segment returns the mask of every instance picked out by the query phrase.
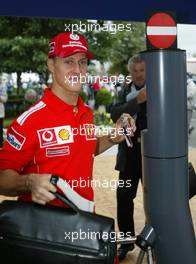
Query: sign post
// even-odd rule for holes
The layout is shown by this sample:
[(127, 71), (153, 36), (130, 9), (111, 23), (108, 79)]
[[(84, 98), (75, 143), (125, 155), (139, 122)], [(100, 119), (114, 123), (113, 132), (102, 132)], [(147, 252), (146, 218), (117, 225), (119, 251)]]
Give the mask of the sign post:
[(153, 48), (161, 49), (165, 49), (169, 48), (172, 49), (176, 49), (177, 47), (177, 25), (175, 20), (173, 16), (170, 14), (163, 12), (157, 12), (159, 13), (154, 13), (149, 19), (146, 24), (146, 29), (147, 29), (146, 33), (147, 39), (147, 49), (155, 49)]

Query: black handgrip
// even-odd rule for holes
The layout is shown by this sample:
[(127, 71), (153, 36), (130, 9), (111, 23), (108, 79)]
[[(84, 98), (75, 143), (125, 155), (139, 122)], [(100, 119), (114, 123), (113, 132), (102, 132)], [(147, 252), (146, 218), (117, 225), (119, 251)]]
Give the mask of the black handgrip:
[[(76, 212), (80, 212), (80, 210), (73, 202), (68, 199), (67, 198), (64, 194), (61, 194), (61, 193), (57, 191), (58, 192), (51, 192), (56, 198), (64, 202), (65, 205), (67, 205), (71, 208)], [(50, 183), (51, 183), (56, 187), (57, 187), (57, 183), (60, 177), (56, 175), (52, 175), (50, 179)]]
[(50, 182), (51, 183), (55, 186), (57, 186), (57, 183), (59, 179), (59, 176), (55, 175), (51, 175)]
[(79, 208), (68, 199), (62, 194), (58, 192), (52, 192), (53, 195), (58, 199), (64, 202), (64, 204), (68, 206), (76, 212), (78, 213), (80, 210)]

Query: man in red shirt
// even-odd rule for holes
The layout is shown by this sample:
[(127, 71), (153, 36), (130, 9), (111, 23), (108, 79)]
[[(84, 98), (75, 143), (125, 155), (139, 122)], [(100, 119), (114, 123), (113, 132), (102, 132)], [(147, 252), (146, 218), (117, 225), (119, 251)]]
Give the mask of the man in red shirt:
[[(82, 85), (81, 80), (87, 73), (88, 60), (93, 58), (93, 55), (89, 52), (88, 45), (83, 36), (67, 32), (59, 34), (52, 39), (49, 44), (50, 48), (48, 55), (48, 68), (52, 75), (53, 81), (51, 87), (46, 89), (44, 95), (39, 102), (21, 115), (12, 123), (7, 132), (7, 139), (2, 150), (0, 152), (0, 194), (10, 196), (19, 196), (19, 199), (25, 201), (33, 201), (42, 204), (48, 203), (62, 206), (51, 192), (55, 192), (56, 188), (49, 182), (52, 174), (57, 175), (67, 181), (77, 194), (85, 201), (93, 202), (93, 190), (91, 184), (87, 184), (83, 187), (79, 184), (81, 180), (89, 183), (92, 179), (92, 172), (94, 156), (104, 151), (113, 145), (124, 140), (124, 136), (117, 133), (115, 137), (107, 136), (96, 138), (93, 122), (93, 114), (91, 109), (85, 105), (79, 95)], [(136, 129), (133, 120), (129, 115), (129, 120), (134, 131)], [(118, 122), (116, 128), (120, 128), (122, 123)]]

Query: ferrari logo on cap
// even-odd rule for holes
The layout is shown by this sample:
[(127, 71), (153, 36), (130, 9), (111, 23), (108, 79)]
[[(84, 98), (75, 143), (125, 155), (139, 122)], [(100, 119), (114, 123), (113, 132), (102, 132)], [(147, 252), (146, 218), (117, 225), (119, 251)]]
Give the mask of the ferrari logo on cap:
[(76, 40), (76, 41), (80, 39), (79, 35), (75, 34), (70, 34), (70, 39), (72, 40)]

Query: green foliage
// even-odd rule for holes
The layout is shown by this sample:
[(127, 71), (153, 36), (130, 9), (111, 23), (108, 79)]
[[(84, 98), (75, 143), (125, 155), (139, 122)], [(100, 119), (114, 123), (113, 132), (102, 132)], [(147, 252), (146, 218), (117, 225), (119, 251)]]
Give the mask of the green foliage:
[[(145, 27), (144, 23), (131, 23), (131, 32), (127, 31), (120, 31), (116, 33), (113, 37), (113, 43), (112, 47), (110, 51), (110, 55), (109, 57), (112, 64), (109, 70), (109, 74), (121, 73), (125, 75), (127, 75), (128, 71), (127, 70), (127, 63), (129, 58), (135, 54), (143, 50), (145, 50)], [(126, 24), (128, 22), (122, 22), (122, 21), (118, 23), (122, 23)]]
[(96, 110), (95, 112), (94, 110), (94, 122), (96, 126), (112, 126), (114, 125), (110, 115), (109, 113), (100, 113)]
[(17, 117), (26, 110), (29, 106), (25, 100), (24, 97), (24, 93), (22, 89), (21, 90), (21, 94), (17, 94), (13, 93), (8, 95), (8, 100), (5, 105), (5, 114), (6, 118), (15, 118)]
[(65, 24), (69, 24), (78, 23), (79, 21), (80, 20), (72, 19), (66, 19), (44, 18), (40, 18), (16, 17), (11, 17), (5, 16), (0, 18), (0, 38), (9, 38), (11, 39), (15, 37), (15, 36), (19, 36), (23, 38), (33, 37), (38, 39), (41, 37), (48, 39), (61, 32), (65, 32)]
[(96, 95), (96, 101), (98, 105), (106, 105), (104, 106), (111, 104), (112, 102), (112, 97), (110, 92), (106, 90), (101, 89), (101, 90), (98, 91)]
[[(36, 18), (14, 17), (0, 17), (0, 57), (1, 59), (0, 72), (30, 72), (42, 73), (46, 71), (46, 63), (48, 48), (48, 40), (58, 33), (65, 31), (66, 25), (80, 24), (80, 20), (72, 19), (56, 19)], [(90, 48), (95, 56), (95, 58), (101, 61), (107, 61), (108, 55), (108, 50), (111, 46), (110, 32), (78, 32), (86, 36), (89, 43)], [(92, 23), (84, 19), (81, 23), (87, 24)], [(103, 23), (103, 21), (98, 21), (98, 23)]]
[[(95, 32), (95, 31), (93, 32), (86, 32), (85, 35), (88, 41), (90, 48), (91, 51), (94, 55), (96, 59), (97, 60), (101, 63), (108, 61), (110, 54), (111, 46), (112, 48), (113, 39), (112, 35), (109, 32), (105, 31)], [(97, 21), (98, 26), (99, 25), (102, 25), (106, 22), (104, 21)], [(93, 23), (95, 23), (94, 21)], [(89, 25), (89, 22), (88, 23)]]
[(45, 38), (41, 37), (38, 40), (34, 37), (29, 37), (23, 38), (20, 36), (16, 36), (12, 39), (6, 38), (0, 38), (0, 58), (1, 60), (0, 71), (9, 73), (16, 72), (34, 72), (41, 73), (46, 70), (47, 48), (48, 42)]
[(5, 118), (3, 121), (3, 126), (4, 128), (8, 128), (11, 123), (13, 122), (14, 118), (12, 117), (8, 118)]
[(88, 95), (83, 91), (81, 91), (80, 93), (81, 99), (82, 97), (83, 102), (87, 103)]
[(48, 76), (47, 66), (46, 64), (48, 49), (48, 40), (58, 33), (63, 32), (65, 28), (65, 24), (76, 23), (77, 20), (55, 19), (34, 18), (16, 17), (0, 17), (0, 58), (1, 62), (0, 67), (0, 72), (5, 72), (9, 73), (16, 72), (17, 74), (17, 85), (20, 89), (21, 85), (20, 80), (20, 76), (22, 72), (33, 72), (41, 74), (45, 78), (45, 82), (47, 82)]
[[(101, 20), (95, 21), (70, 19), (38, 18), (14, 17), (0, 17), (0, 58), (1, 62), (0, 67), (0, 73), (5, 72), (9, 73), (16, 72), (18, 77), (16, 86), (21, 87), (20, 82), (20, 76), (22, 72), (33, 72), (41, 74), (47, 83), (49, 74), (48, 74), (46, 62), (48, 49), (48, 39), (61, 32), (64, 32), (66, 28), (64, 24), (69, 25), (84, 23), (82, 24), (96, 24), (102, 26), (108, 22)], [(135, 23), (119, 21), (109, 22), (114, 25), (121, 25), (132, 24), (131, 31), (116, 31), (116, 33), (104, 30), (99, 31), (93, 30), (95, 31), (77, 32), (83, 34), (87, 38), (90, 48), (96, 59), (100, 61), (101, 64), (110, 61), (111, 63), (110, 73), (127, 73), (126, 68), (128, 58), (137, 52), (143, 50), (145, 47), (145, 30), (144, 23)]]

